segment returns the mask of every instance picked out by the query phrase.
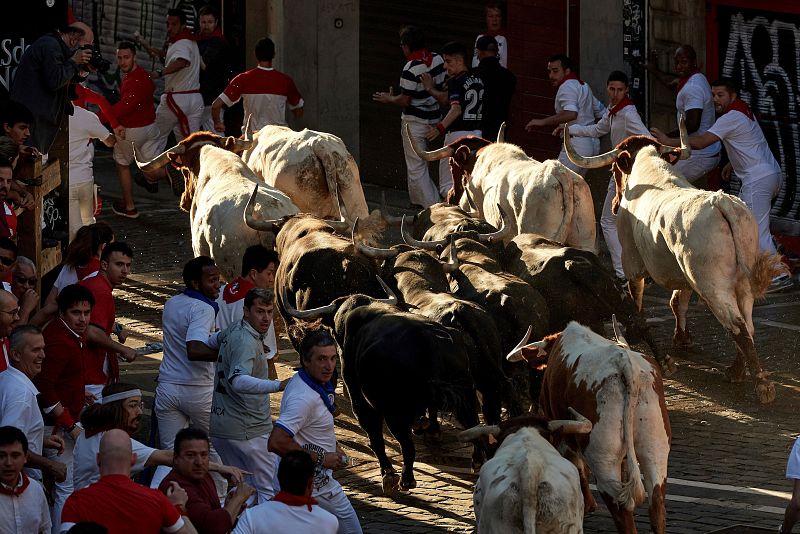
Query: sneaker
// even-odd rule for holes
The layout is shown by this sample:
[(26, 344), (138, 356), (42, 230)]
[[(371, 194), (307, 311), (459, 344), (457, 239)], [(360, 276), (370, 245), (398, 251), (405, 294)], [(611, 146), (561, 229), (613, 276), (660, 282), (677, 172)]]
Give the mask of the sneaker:
[(133, 219), (138, 218), (139, 214), (138, 209), (134, 208), (130, 210), (126, 209), (123, 200), (115, 200), (112, 204), (112, 211), (117, 215)]
[(175, 196), (179, 196), (183, 193), (185, 185), (184, 182), (185, 182), (184, 177), (180, 170), (177, 169), (171, 165), (166, 165), (166, 174), (171, 186), (172, 191)]
[(766, 293), (772, 293), (779, 292), (785, 289), (789, 288), (793, 286), (793, 282), (792, 277), (786, 274), (782, 274), (774, 278), (769, 286), (766, 291)]
[(134, 182), (139, 186), (145, 189), (149, 193), (153, 194), (157, 193), (159, 189), (158, 182), (151, 182), (146, 179), (144, 175), (139, 172), (134, 172), (133, 175)]

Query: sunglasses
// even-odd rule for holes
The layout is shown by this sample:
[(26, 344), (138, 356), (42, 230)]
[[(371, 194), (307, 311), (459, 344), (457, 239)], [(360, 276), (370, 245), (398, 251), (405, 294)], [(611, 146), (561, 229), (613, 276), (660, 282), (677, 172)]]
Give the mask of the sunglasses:
[(16, 260), (15, 258), (11, 258), (0, 256), (0, 263), (1, 263), (5, 266), (11, 266)]
[(20, 284), (35, 285), (37, 284), (38, 278), (36, 277), (27, 278), (22, 276), (16, 275), (12, 276), (16, 282)]

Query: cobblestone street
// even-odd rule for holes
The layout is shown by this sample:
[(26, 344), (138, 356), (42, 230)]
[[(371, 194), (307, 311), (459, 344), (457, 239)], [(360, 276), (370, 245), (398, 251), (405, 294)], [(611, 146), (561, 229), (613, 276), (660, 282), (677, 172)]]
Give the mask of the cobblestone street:
[[(777, 401), (763, 408), (757, 404), (750, 383), (727, 384), (722, 373), (734, 358), (734, 344), (705, 307), (693, 298), (688, 321), (697, 348), (691, 352), (670, 352), (680, 365), (677, 373), (664, 383), (673, 432), (667, 493), (668, 533), (706, 532), (739, 524), (777, 530), (792, 486), (784, 478), (786, 458), (794, 438), (800, 430), (800, 374), (797, 363), (800, 340), (800, 292), (796, 289), (769, 297), (755, 307), (756, 347), (777, 388)], [(378, 466), (350, 409), (346, 394), (338, 396), (343, 412), (337, 420), (337, 435), (354, 464), (336, 474), (360, 516), (365, 532), (472, 532), (475, 524), (472, 509), (472, 487), (477, 477), (470, 472), (470, 449), (456, 441), (452, 425), (446, 422), (441, 443), (417, 442), (416, 489), (391, 499), (382, 495)], [(118, 319), (137, 334), (132, 337), (134, 347), (161, 340), (161, 310), (166, 299), (181, 289), (180, 270), (191, 254), (188, 214), (178, 211), (177, 200), (164, 182), (158, 195), (149, 195), (136, 188), (139, 219), (124, 219), (110, 213), (111, 200), (119, 197), (117, 181), (109, 153), (98, 150), (95, 176), (103, 191), (104, 209), (101, 218), (115, 228), (117, 240), (129, 242), (136, 253), (129, 282), (116, 292)], [(657, 342), (664, 348), (670, 348), (673, 325), (667, 292), (654, 286), (646, 291), (645, 308)], [(146, 392), (147, 422), (139, 439), (148, 440), (149, 418), (160, 354), (153, 354), (121, 367), (122, 380), (138, 383)], [(614, 532), (610, 516), (602, 505), (585, 522), (586, 532)], [(285, 338), (281, 338), (280, 378), (290, 377), (298, 358)], [(387, 193), (392, 206), (407, 206), (407, 198), (395, 190)], [(398, 444), (388, 435), (387, 447), (397, 466), (401, 463)], [(637, 511), (637, 526), (643, 531), (649, 530), (645, 505)], [(371, 207), (377, 207), (380, 189), (364, 186)], [(279, 395), (271, 401), (277, 416)], [(735, 531), (752, 532), (747, 526)]]

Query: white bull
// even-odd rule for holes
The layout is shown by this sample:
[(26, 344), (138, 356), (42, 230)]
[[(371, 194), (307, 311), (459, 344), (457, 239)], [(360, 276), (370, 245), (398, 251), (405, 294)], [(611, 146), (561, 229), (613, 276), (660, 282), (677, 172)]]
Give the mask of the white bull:
[(474, 202), (479, 216), (495, 226), (501, 223), (498, 205), (511, 216), (513, 230), (505, 242), (522, 233), (535, 233), (557, 242), (593, 252), (596, 246), (596, 228), (594, 207), (589, 186), (582, 177), (554, 159), (540, 162), (528, 157), (519, 146), (498, 141), (494, 143), (476, 137), (464, 137), (438, 150), (426, 152), (412, 142), (412, 146), (421, 158), (430, 161), (449, 157), (454, 179), (453, 195), (447, 197), (450, 202), (460, 202), (462, 209), (471, 210), (470, 197)]
[(567, 133), (563, 141), (569, 157), (578, 165), (591, 168), (614, 163), (617, 186), (615, 205), (619, 238), (623, 249), (622, 262), (633, 296), (641, 310), (645, 276), (649, 275), (661, 286), (674, 290), (670, 303), (676, 322), (673, 344), (685, 348), (692, 344), (685, 319), (691, 294), (695, 290), (723, 327), (733, 334), (738, 355), (726, 374), (731, 381), (744, 381), (747, 366), (755, 385), (756, 395), (762, 404), (775, 399), (774, 385), (762, 367), (754, 347), (752, 309), (754, 299), (763, 295), (772, 278), (784, 270), (778, 256), (759, 251), (757, 224), (751, 212), (740, 199), (727, 194), (696, 189), (661, 156), (687, 158), (690, 152), (685, 126), (680, 120), (682, 148), (666, 147), (650, 139), (637, 136), (627, 139), (606, 155), (583, 157), (574, 152)]

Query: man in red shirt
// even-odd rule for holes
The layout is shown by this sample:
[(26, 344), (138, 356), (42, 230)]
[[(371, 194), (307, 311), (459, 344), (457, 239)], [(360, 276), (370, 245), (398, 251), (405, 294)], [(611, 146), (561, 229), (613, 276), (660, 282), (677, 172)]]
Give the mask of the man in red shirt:
[(200, 428), (188, 427), (178, 432), (175, 438), (173, 468), (160, 484), (158, 489), (166, 494), (175, 482), (186, 491), (188, 498), (185, 507), (188, 516), (197, 527), (200, 534), (226, 534), (231, 530), (235, 521), (244, 508), (247, 501), (256, 492), (251, 486), (244, 482), (239, 483), (234, 491), (228, 494), (224, 507), (221, 506), (214, 481), (209, 474), (209, 452), (210, 448), (208, 434)]
[(133, 252), (125, 242), (113, 242), (104, 247), (100, 260), (100, 270), (95, 276), (84, 279), (79, 283), (90, 290), (95, 300), (86, 337), (89, 343), (88, 357), (84, 366), (84, 377), (87, 394), (92, 394), (96, 400), (100, 400), (102, 389), (107, 383), (118, 381), (119, 377), (117, 353), (130, 363), (137, 356), (133, 349), (124, 345), (127, 334), (123, 327), (117, 334), (119, 343), (111, 339), (110, 334), (114, 331), (115, 319), (115, 305), (112, 293), (113, 288), (117, 287), (125, 281), (130, 271)]
[[(57, 434), (64, 440), (64, 448), (57, 459), (67, 466), (67, 479), (56, 485), (54, 494), (53, 523), (58, 526), (61, 511), (66, 500), (73, 490), (73, 453), (76, 440), (82, 430), (76, 423), (85, 404), (84, 373), (83, 367), (85, 359), (86, 342), (85, 337), (94, 300), (92, 293), (85, 287), (74, 284), (65, 287), (58, 295), (59, 318), (50, 322), (44, 330), (45, 354), (41, 371), (33, 381), (40, 393), (38, 403), (45, 415), (45, 435)], [(53, 459), (56, 455), (55, 451), (45, 450), (46, 457)]]
[(187, 499), (187, 493), (175, 482), (165, 496), (160, 492), (137, 484), (130, 480), (131, 465), (136, 461), (132, 451), (130, 438), (123, 430), (113, 429), (105, 433), (101, 440), (98, 460), (101, 476), (99, 481), (71, 495), (65, 504), (62, 516), (62, 532), (81, 522), (93, 522), (105, 527), (109, 534), (157, 534), (162, 531), (173, 534), (196, 534), (197, 532), (189, 519), (182, 516)]
[[(125, 139), (114, 146), (114, 158), (123, 195), (122, 200), (113, 202), (112, 209), (116, 214), (130, 218), (138, 218), (138, 211), (135, 207), (132, 188), (132, 178), (130, 166), (134, 161), (134, 144), (139, 158), (145, 161), (152, 159), (159, 150), (159, 131), (155, 123), (155, 110), (153, 98), (155, 86), (147, 72), (136, 63), (136, 48), (132, 42), (122, 41), (117, 48), (117, 63), (123, 76), (120, 88), (120, 99), (112, 108), (121, 125), (125, 127)], [(157, 185), (154, 184), (147, 189), (152, 192), (157, 191)], [(157, 180), (161, 175), (147, 176), (153, 181)]]

